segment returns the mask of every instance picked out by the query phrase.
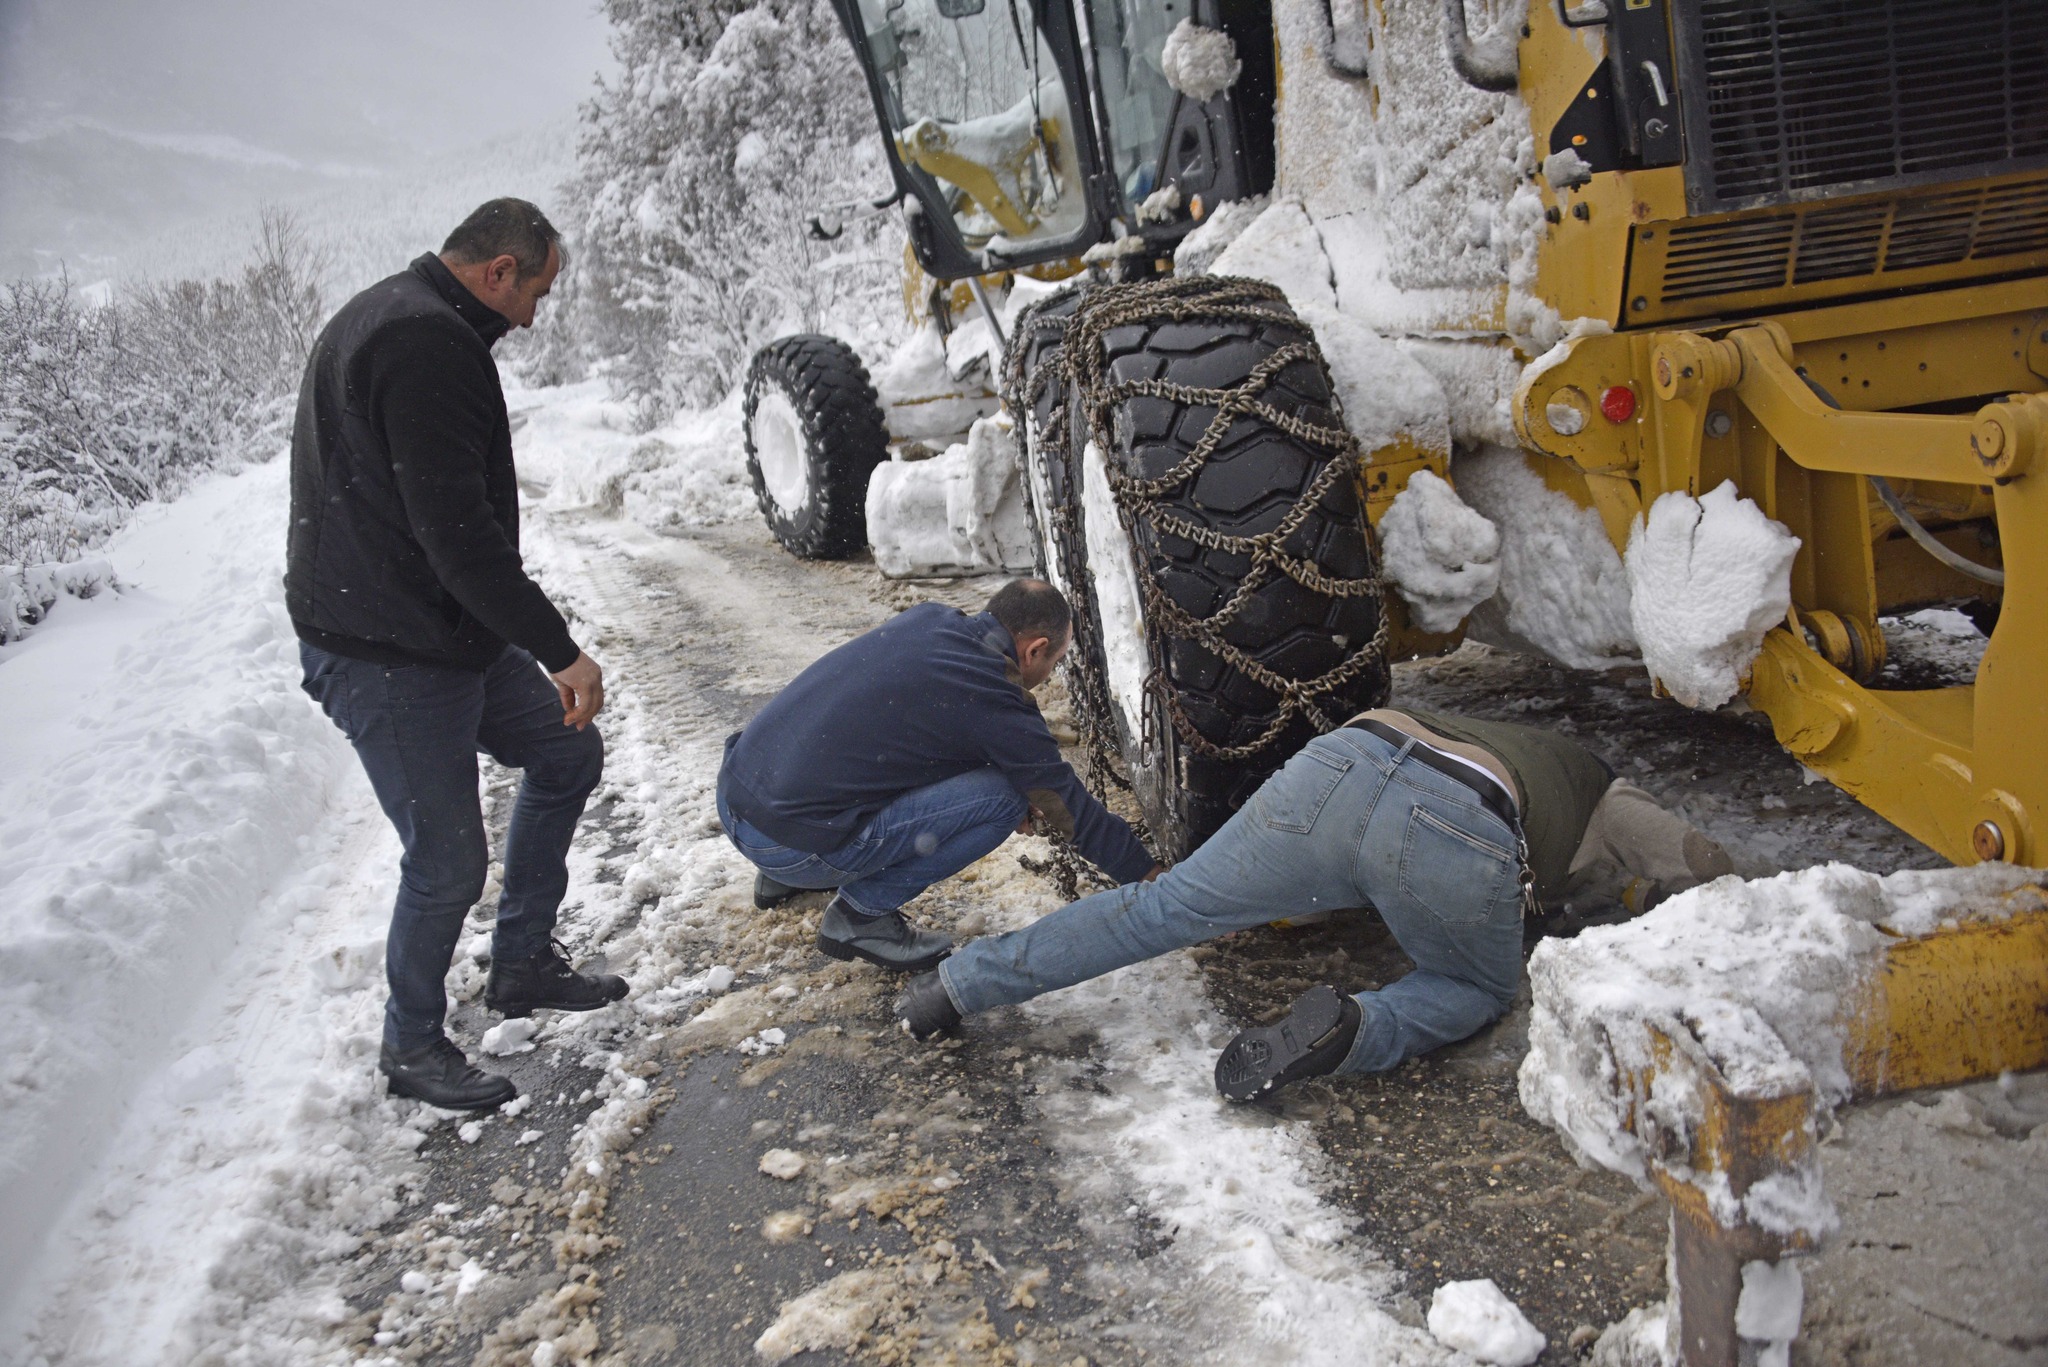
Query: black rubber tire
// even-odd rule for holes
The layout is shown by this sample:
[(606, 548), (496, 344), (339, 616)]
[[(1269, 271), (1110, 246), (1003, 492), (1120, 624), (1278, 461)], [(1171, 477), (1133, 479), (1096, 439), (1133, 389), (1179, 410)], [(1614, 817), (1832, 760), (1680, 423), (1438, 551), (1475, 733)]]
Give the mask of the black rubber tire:
[[(870, 475), (887, 456), (887, 427), (869, 376), (858, 355), (843, 341), (816, 333), (782, 337), (755, 353), (745, 385), (743, 426), (748, 471), (767, 525), (779, 543), (801, 559), (843, 559), (866, 547), (865, 499)], [(800, 449), (789, 456), (802, 476), (801, 493), (779, 502), (765, 474), (756, 425), (763, 401), (776, 392), (787, 401), (801, 425)]]
[[(1135, 792), (1163, 858), (1182, 859), (1217, 829), (1320, 728), (1300, 713), (1249, 758), (1225, 760), (1187, 745), (1166, 717), (1158, 718), (1148, 747), (1113, 710)], [(1158, 505), (1198, 526), (1237, 537), (1270, 532), (1338, 452), (1305, 442), (1253, 415), (1237, 421), (1202, 471)], [(1262, 360), (1289, 344), (1314, 342), (1311, 331), (1277, 298), (1259, 321), (1151, 322), (1116, 327), (1103, 334), (1105, 373), (1117, 380), (1152, 379), (1189, 387), (1223, 389), (1241, 384)], [(1323, 675), (1378, 638), (1384, 608), (1380, 595), (1330, 596), (1278, 574), (1259, 585), (1241, 617), (1221, 632), (1228, 644), (1285, 679), (1307, 680)], [(1148, 621), (1146, 653), (1190, 725), (1203, 739), (1223, 748), (1249, 745), (1274, 724), (1284, 708), (1280, 696), (1192, 639), (1175, 637)], [(1108, 464), (1127, 476), (1157, 479), (1186, 459), (1214, 417), (1215, 408), (1141, 395), (1124, 398), (1114, 409)], [(1134, 559), (1176, 605), (1198, 620), (1219, 610), (1253, 570), (1247, 557), (1157, 533), (1140, 523)], [(1375, 550), (1356, 479), (1338, 479), (1282, 549), (1338, 579), (1361, 579), (1376, 573)], [(1264, 393), (1272, 408), (1318, 426), (1342, 428), (1327, 366), (1318, 352), (1283, 369)], [(1317, 702), (1332, 725), (1386, 701), (1391, 677), (1382, 656)], [(1078, 394), (1068, 394), (1070, 470), (1045, 482), (1078, 505), (1086, 434)], [(1075, 612), (1088, 615), (1092, 670), (1107, 678), (1092, 573)], [(1124, 286), (1091, 291), (1083, 310), (1115, 305)], [(1086, 546), (1053, 548), (1064, 558), (1086, 557)]]

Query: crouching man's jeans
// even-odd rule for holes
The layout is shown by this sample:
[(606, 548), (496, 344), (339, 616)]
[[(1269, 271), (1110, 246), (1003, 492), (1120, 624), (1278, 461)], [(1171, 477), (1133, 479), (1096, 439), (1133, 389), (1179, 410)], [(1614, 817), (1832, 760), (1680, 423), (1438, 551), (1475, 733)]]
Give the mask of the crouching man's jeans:
[(1517, 995), (1521, 969), (1520, 870), (1515, 833), (1461, 784), (1407, 757), (1413, 741), (1395, 746), (1363, 730), (1343, 729), (1310, 742), (1198, 851), (1151, 883), (1135, 883), (1081, 899), (1016, 932), (971, 942), (937, 970), (955, 1006), (965, 1014), (1031, 998), (1160, 954), (1292, 915), (1368, 905), (1377, 909), (1416, 969), (1380, 990), (1357, 995), (1364, 1021), (1341, 1072), (1386, 1070), (1413, 1056), (1464, 1038), (1503, 1014)]
[(785, 847), (732, 813), (721, 792), (716, 800), (719, 817), (732, 843), (753, 864), (772, 879), (792, 888), (833, 889), (854, 913), (869, 917), (885, 915), (994, 850), (1023, 820), (1029, 804), (1007, 778), (994, 769), (980, 769), (902, 794), (873, 816), (859, 832), (839, 848), (821, 856)]
[(416, 1049), (440, 1036), (446, 1009), (444, 983), (465, 916), (484, 892), (489, 854), (479, 796), (478, 752), (525, 771), (505, 842), (503, 884), (494, 935), (493, 956), (513, 961), (545, 950), (567, 885), (566, 855), (586, 800), (601, 778), (604, 746), (595, 725), (578, 731), (564, 725), (560, 694), (527, 651), (509, 647), (486, 671), (419, 665), (393, 666), (338, 656), (301, 642), (305, 689), (350, 740), (402, 845), (401, 876), (385, 952), (389, 988), (383, 1040), (397, 1050)]

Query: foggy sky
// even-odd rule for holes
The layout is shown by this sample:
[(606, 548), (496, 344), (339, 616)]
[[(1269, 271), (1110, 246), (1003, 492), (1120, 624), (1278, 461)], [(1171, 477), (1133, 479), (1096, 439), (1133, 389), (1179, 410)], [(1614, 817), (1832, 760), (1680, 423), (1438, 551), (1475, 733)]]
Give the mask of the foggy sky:
[(566, 115), (590, 91), (594, 72), (609, 65), (605, 25), (591, 0), (0, 0), (0, 132), (17, 135), (76, 120), (240, 160), (284, 159), (308, 167), (376, 169), (410, 155), (451, 150)]

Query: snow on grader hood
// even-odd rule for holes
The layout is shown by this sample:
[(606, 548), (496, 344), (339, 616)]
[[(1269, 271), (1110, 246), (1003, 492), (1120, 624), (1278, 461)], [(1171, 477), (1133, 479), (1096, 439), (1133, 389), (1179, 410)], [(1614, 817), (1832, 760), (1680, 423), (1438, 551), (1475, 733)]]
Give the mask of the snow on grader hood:
[[(1274, 0), (839, 0), (881, 124), (916, 266), (930, 279), (928, 331), (884, 370), (953, 396), (958, 429), (938, 434), (913, 382), (878, 397), (849, 351), (832, 380), (884, 418), (847, 454), (796, 389), (761, 403), (785, 429), (782, 500), (815, 486), (839, 500), (842, 552), (860, 545), (867, 478), (896, 442), (895, 505), (967, 520), (950, 538), (883, 509), (892, 570), (1019, 570), (1010, 527), (1024, 504), (1038, 567), (1082, 601), (1082, 710), (1134, 778), (1170, 854), (1201, 838), (1301, 740), (1384, 687), (1386, 661), (1452, 649), (1466, 632), (1589, 668), (1637, 660), (1695, 706), (1743, 697), (1797, 758), (1957, 862), (2048, 860), (2048, 738), (2031, 701), (2044, 668), (2041, 450), (2048, 434), (2048, 142), (2031, 74), (2048, 61), (2048, 30), (2013, 7), (1753, 0), (1562, 5), (1549, 0)], [(1975, 680), (1916, 692), (1881, 689), (1886, 617), (1940, 603), (1994, 626)], [(1002, 366), (1024, 470), (1004, 481), (973, 462), (1010, 460), (1011, 442), (967, 439)], [(1204, 296), (1160, 283), (1182, 241), (1211, 278), (1266, 281), (1271, 296)], [(1024, 271), (1056, 277), (1095, 263), (1053, 298), (1009, 296)], [(1983, 98), (1934, 105), (1964, 53)], [(1385, 563), (1369, 530), (1406, 497)], [(1109, 358), (1062, 355), (1072, 326)], [(1857, 34), (1891, 33), (1883, 72)], [(1334, 460), (1358, 474), (1331, 494), (1321, 473)], [(921, 540), (948, 562), (923, 567), (904, 547)], [(1724, 574), (1728, 554), (1756, 557), (1749, 574)], [(1171, 75), (1200, 51), (1200, 81)]]

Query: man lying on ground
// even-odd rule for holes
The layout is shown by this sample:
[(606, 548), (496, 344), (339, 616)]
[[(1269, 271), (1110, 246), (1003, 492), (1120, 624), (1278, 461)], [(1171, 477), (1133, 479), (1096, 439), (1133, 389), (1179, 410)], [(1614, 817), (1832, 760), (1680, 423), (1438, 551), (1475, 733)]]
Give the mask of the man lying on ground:
[(717, 787), (717, 809), (729, 839), (758, 870), (755, 904), (765, 909), (803, 889), (838, 889), (821, 920), (817, 947), (832, 958), (865, 960), (892, 971), (922, 971), (937, 964), (952, 947), (948, 936), (914, 927), (897, 909), (927, 888), (972, 863), (1041, 816), (1071, 837), (1085, 856), (1121, 883), (1145, 877), (1158, 868), (1125, 822), (1102, 809), (1064, 760), (1029, 691), (1048, 679), (1071, 640), (1071, 610), (1057, 589), (1038, 580), (1018, 580), (1001, 589), (978, 616), (935, 603), (920, 604), (813, 662), (728, 743)]
[(1284, 917), (1371, 905), (1416, 967), (1381, 990), (1346, 997), (1331, 986), (1313, 987), (1278, 1024), (1242, 1031), (1218, 1058), (1217, 1086), (1234, 1101), (1309, 1076), (1386, 1071), (1415, 1055), (1468, 1037), (1506, 1012), (1520, 989), (1524, 914), (1539, 902), (1608, 893), (1640, 911), (1675, 892), (1733, 870), (1725, 852), (1573, 741), (1534, 727), (1380, 708), (1310, 742), (1200, 849), (1158, 879), (1085, 897), (1018, 931), (972, 942), (933, 971), (913, 979), (896, 1011), (911, 1034), (923, 1039), (955, 1028), (963, 1017), (1075, 984), (1150, 957)]

